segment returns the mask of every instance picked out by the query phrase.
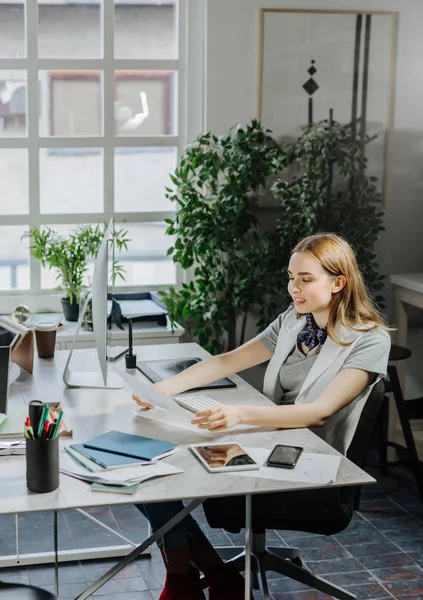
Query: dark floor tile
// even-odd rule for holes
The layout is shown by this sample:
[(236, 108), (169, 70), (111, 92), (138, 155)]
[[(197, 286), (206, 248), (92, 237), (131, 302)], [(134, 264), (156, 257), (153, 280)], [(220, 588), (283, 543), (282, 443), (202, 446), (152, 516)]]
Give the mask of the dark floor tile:
[(422, 524), (418, 520), (411, 516), (405, 516), (393, 517), (386, 519), (378, 519), (371, 522), (381, 531), (398, 529), (399, 528), (421, 528)]
[(338, 573), (360, 571), (364, 570), (364, 568), (358, 560), (354, 558), (342, 558), (342, 559), (307, 561), (305, 564), (309, 570), (317, 575), (330, 573), (334, 574)]
[[(109, 559), (111, 560), (96, 561), (83, 561), (81, 564), (83, 573), (88, 582), (94, 582), (115, 565), (118, 559)], [(119, 580), (129, 578), (133, 578), (141, 576), (136, 563), (131, 563), (114, 576), (114, 579)]]
[(143, 591), (139, 592), (128, 594), (126, 593), (121, 593), (109, 595), (100, 595), (94, 594), (94, 598), (95, 597), (101, 598), (101, 600), (155, 600), (156, 597), (151, 594), (150, 591)]
[[(324, 547), (331, 546), (335, 547), (340, 545), (337, 540), (332, 537), (325, 536), (321, 535), (315, 535), (310, 537), (302, 538), (298, 538), (293, 545), (298, 548), (303, 549), (311, 549)], [(285, 540), (288, 545), (290, 545), (288, 541), (289, 540)]]
[(331, 597), (323, 593), (312, 590), (305, 590), (307, 591), (295, 592), (274, 592), (271, 597), (275, 600), (335, 600)]
[(348, 586), (347, 590), (352, 593), (356, 595), (358, 599), (363, 600), (375, 600), (379, 599), (386, 598), (387, 594), (386, 589), (376, 582), (375, 584), (369, 584)]
[(361, 570), (363, 571), (358, 571), (334, 574), (333, 573), (323, 574), (322, 576), (323, 578), (340, 587), (354, 586), (368, 584), (377, 584), (378, 582), (367, 570)]
[(363, 512), (364, 517), (371, 522), (393, 518), (407, 516), (407, 511), (401, 506), (395, 504), (389, 508), (381, 509), (374, 509)]
[(129, 594), (144, 591), (149, 591), (144, 579), (140, 576), (134, 578), (120, 579), (112, 579), (106, 583), (93, 594), (96, 596), (110, 595), (125, 594)]
[(28, 585), (29, 583), (28, 573), (26, 568), (2, 568), (0, 571), (0, 580), (9, 583), (17, 583), (24, 584)]
[(287, 577), (283, 577), (279, 575), (279, 577), (271, 579), (268, 579), (268, 585), (269, 591), (273, 596), (277, 593), (286, 592), (296, 592), (307, 591), (308, 587), (301, 583), (295, 580), (291, 579)]
[(412, 580), (408, 581), (404, 581), (386, 582), (382, 585), (396, 598), (404, 596), (414, 595), (418, 595), (423, 597), (423, 580)]
[(350, 552), (352, 556), (359, 558), (367, 556), (378, 556), (386, 554), (390, 554), (398, 552), (398, 548), (390, 542), (386, 541), (387, 542), (372, 544), (374, 543), (353, 544), (348, 546), (348, 552)]
[(314, 548), (306, 549), (301, 552), (301, 557), (305, 562), (321, 560), (327, 560), (339, 558), (351, 558), (351, 556), (347, 550), (338, 544), (331, 545), (323, 546), (318, 548)]
[(392, 509), (397, 507), (397, 504), (390, 499), (385, 497), (381, 498), (362, 499), (360, 503), (360, 507), (358, 512), (364, 516), (366, 516), (367, 511), (373, 512), (380, 510)]
[(423, 541), (423, 527), (419, 528), (413, 527), (415, 528), (402, 528), (391, 530), (384, 530), (383, 533), (384, 536), (394, 543), (398, 544), (401, 542), (414, 542)]
[(364, 531), (360, 531), (356, 533), (352, 533), (338, 534), (333, 537), (339, 542), (347, 548), (351, 545), (367, 543), (383, 543), (388, 541), (384, 534), (377, 530), (373, 528), (372, 530)]
[(419, 580), (423, 580), (423, 569), (417, 565), (412, 565), (401, 567), (376, 569), (369, 571), (379, 582), (400, 581)]
[(381, 555), (374, 555), (360, 556), (358, 559), (365, 569), (371, 570), (381, 568), (394, 568), (403, 566), (407, 566), (415, 564), (415, 562), (412, 557), (406, 554), (402, 553), (398, 551), (397, 553)]

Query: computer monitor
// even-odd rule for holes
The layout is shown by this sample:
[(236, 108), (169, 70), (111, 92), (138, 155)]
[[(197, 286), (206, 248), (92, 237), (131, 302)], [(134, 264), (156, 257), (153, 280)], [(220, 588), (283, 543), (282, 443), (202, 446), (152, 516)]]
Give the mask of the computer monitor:
[(6, 419), (7, 413), (8, 392), (10, 367), (11, 365), (10, 360), (11, 350), (20, 337), (20, 333), (8, 325), (0, 322), (0, 424)]
[[(63, 381), (68, 387), (105, 388), (118, 389), (124, 386), (123, 380), (114, 372), (109, 373), (107, 369), (107, 320), (108, 312), (107, 308), (108, 284), (108, 268), (109, 242), (113, 228), (113, 218), (106, 230), (95, 261), (93, 279), (92, 290), (81, 309), (72, 348), (68, 357), (63, 374)], [(74, 348), (75, 349), (78, 335), (89, 300), (92, 300), (92, 315), (95, 343), (101, 372), (75, 372), (70, 370), (69, 366)]]

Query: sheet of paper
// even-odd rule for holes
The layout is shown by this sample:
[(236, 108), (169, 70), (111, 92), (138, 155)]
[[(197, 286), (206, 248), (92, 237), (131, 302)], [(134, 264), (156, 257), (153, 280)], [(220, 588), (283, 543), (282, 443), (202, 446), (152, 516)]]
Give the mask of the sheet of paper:
[(149, 402), (154, 405), (183, 417), (188, 423), (192, 417), (192, 413), (182, 408), (171, 398), (154, 389), (151, 384), (144, 384), (138, 379), (136, 374), (128, 373), (128, 371), (113, 365), (113, 368), (119, 375), (129, 386), (141, 400)]
[(265, 466), (265, 462), (270, 453), (270, 449), (244, 447), (258, 463), (264, 466), (259, 470), (241, 471), (236, 474), (244, 477), (251, 477), (285, 481), (302, 482), (321, 484), (328, 484), (336, 481), (337, 474), (342, 456), (302, 452), (295, 469), (288, 469)]
[(146, 464), (137, 466), (133, 466), (93, 473), (78, 465), (65, 451), (60, 453), (60, 471), (65, 474), (71, 476), (90, 482), (109, 483), (120, 484), (141, 481), (155, 477), (174, 474), (184, 472), (178, 468), (163, 462)]
[(168, 312), (151, 300), (147, 299), (144, 300), (122, 300), (118, 301), (122, 314), (126, 318), (132, 318), (146, 316), (157, 316), (162, 315)]

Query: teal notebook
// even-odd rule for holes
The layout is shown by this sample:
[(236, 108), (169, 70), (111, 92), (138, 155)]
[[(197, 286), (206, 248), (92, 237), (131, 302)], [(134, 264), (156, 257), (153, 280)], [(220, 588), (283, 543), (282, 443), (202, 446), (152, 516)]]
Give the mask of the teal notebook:
[(108, 468), (126, 466), (139, 463), (147, 459), (141, 459), (114, 453), (107, 451), (99, 450), (87, 447), (83, 444), (72, 444), (70, 447), (81, 455), (88, 458), (95, 463), (104, 469)]
[(150, 460), (175, 448), (177, 444), (162, 441), (113, 430), (96, 437), (84, 443), (84, 447), (134, 458), (144, 460)]

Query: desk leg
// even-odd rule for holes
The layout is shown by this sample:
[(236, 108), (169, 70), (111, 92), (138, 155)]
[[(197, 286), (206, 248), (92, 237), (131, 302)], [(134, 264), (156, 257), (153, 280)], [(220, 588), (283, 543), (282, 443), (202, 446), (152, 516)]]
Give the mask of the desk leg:
[(59, 582), (58, 559), (58, 512), (56, 509), (54, 512), (54, 570), (55, 592), (58, 599), (59, 597)]
[(203, 502), (204, 498), (191, 501), (188, 505), (152, 535), (147, 538), (144, 542), (123, 558), (100, 578), (92, 584), (81, 594), (74, 599), (77, 600), (85, 600), (98, 590), (102, 586), (125, 567), (136, 559), (144, 550), (169, 531), (172, 527), (180, 522), (183, 518), (189, 514)]
[(246, 505), (245, 540), (245, 600), (250, 600), (251, 576), (251, 561), (252, 539), (252, 533), (251, 529), (252, 523), (252, 498), (251, 494), (247, 494), (245, 498)]

